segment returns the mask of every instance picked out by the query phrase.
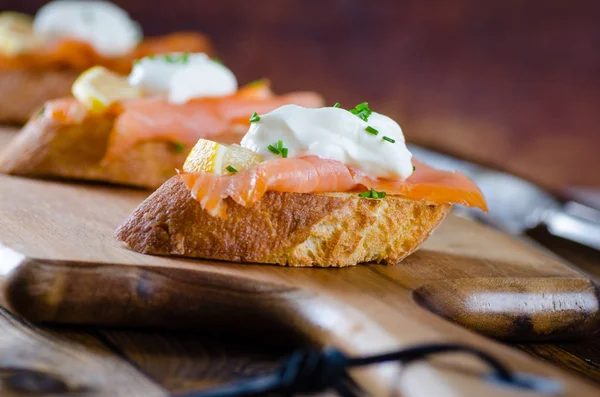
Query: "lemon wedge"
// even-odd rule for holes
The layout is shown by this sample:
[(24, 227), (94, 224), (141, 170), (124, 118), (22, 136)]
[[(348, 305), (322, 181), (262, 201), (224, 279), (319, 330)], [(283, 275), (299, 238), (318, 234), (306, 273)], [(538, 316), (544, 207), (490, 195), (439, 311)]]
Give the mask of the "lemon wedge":
[(262, 156), (249, 149), (236, 145), (223, 144), (213, 141), (204, 139), (200, 139), (189, 154), (182, 169), (187, 172), (209, 172), (221, 175), (228, 175), (245, 170), (263, 161)]
[(33, 30), (33, 19), (28, 15), (16, 12), (0, 12), (0, 53), (10, 56), (15, 56), (29, 51), (42, 44), (36, 37)]
[(94, 66), (81, 74), (74, 83), (72, 87), (72, 93), (76, 99), (87, 107), (91, 112), (102, 113), (112, 104), (120, 100), (138, 98), (142, 96), (142, 92), (139, 88), (131, 86), (126, 78), (100, 66)]

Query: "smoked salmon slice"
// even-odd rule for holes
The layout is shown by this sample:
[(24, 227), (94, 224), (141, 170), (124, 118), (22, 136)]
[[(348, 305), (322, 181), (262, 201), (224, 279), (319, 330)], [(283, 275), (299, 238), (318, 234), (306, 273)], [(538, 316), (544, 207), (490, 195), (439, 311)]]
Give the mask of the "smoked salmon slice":
[[(324, 102), (321, 96), (312, 92), (296, 92), (278, 96), (271, 93), (268, 82), (262, 82), (258, 84), (251, 84), (241, 87), (236, 94), (230, 96), (196, 99), (183, 104), (173, 104), (160, 97), (145, 98), (126, 101), (111, 106), (107, 111), (107, 115), (115, 118), (114, 126), (110, 135), (105, 159), (109, 159), (125, 152), (137, 143), (144, 141), (166, 141), (191, 147), (201, 138), (217, 140), (223, 143), (238, 143), (249, 126), (249, 118), (255, 112), (263, 114), (287, 104), (296, 104), (306, 107), (321, 107)], [(80, 124), (85, 118), (95, 116), (74, 98), (62, 98), (46, 102), (43, 114), (65, 124)]]
[(0, 56), (0, 67), (9, 69), (46, 70), (66, 69), (75, 70), (83, 70), (96, 65), (104, 66), (116, 72), (124, 74), (129, 73), (135, 60), (149, 55), (174, 52), (204, 52), (210, 55), (213, 53), (213, 47), (209, 40), (202, 34), (187, 32), (181, 32), (154, 38), (146, 38), (128, 55), (120, 57), (106, 57), (96, 52), (92, 46), (87, 43), (71, 39), (64, 39), (40, 48), (35, 51), (15, 56)]
[(375, 178), (368, 176), (337, 161), (311, 156), (297, 158), (285, 158), (267, 161), (245, 171), (229, 176), (220, 176), (212, 173), (196, 172), (191, 173), (179, 172), (179, 176), (183, 181), (193, 196), (210, 215), (223, 218), (227, 217), (227, 206), (224, 200), (229, 197), (242, 206), (251, 206), (260, 200), (267, 191), (306, 193), (345, 192), (373, 189), (384, 192), (389, 195), (395, 195), (417, 200), (424, 200), (440, 203), (453, 203), (476, 207), (487, 211), (487, 206), (483, 195), (476, 185), (462, 174), (437, 170), (413, 159), (416, 171), (405, 181)]
[(201, 138), (219, 140), (218, 137), (237, 131), (237, 144), (248, 128), (250, 116), (255, 112), (260, 114), (267, 113), (281, 106), (288, 104), (295, 104), (306, 107), (319, 107), (323, 105), (323, 100), (320, 95), (310, 92), (298, 92), (267, 98), (253, 98), (245, 94), (214, 98), (196, 99), (184, 104), (173, 104), (162, 98), (147, 98), (131, 100), (122, 104), (123, 112), (117, 119), (109, 141), (106, 158), (126, 151), (139, 141), (161, 140), (184, 144), (191, 147)]

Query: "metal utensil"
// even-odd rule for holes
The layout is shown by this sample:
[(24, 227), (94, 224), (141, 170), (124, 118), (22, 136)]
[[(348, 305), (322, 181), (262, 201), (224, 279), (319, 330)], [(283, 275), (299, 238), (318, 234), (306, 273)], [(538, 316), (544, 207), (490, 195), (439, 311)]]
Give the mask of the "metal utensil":
[(600, 250), (600, 211), (573, 201), (562, 203), (549, 193), (535, 185), (521, 178), (461, 160), (414, 145), (408, 145), (409, 149), (417, 159), (436, 168), (453, 171), (460, 171), (470, 178), (480, 187), (488, 203), (489, 214), (476, 209), (466, 208), (460, 211), (474, 218), (511, 234), (518, 235), (527, 230), (543, 224), (554, 235)]

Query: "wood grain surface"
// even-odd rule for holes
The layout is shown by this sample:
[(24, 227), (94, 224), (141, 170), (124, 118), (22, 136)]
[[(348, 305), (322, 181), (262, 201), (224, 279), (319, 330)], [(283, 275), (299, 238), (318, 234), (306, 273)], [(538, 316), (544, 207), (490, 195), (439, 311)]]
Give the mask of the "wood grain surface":
[[(2, 310), (0, 314), (0, 354), (2, 358), (0, 370), (3, 374), (11, 374), (21, 370), (38, 371), (66, 382), (66, 389), (40, 388), (41, 395), (79, 393), (97, 393), (102, 396), (134, 397), (161, 396), (167, 395), (165, 389), (143, 375), (130, 364), (123, 360), (92, 336), (79, 333), (64, 333), (58, 334), (35, 327), (26, 322), (17, 320)], [(0, 391), (3, 396), (13, 396), (22, 395), (29, 389), (12, 387), (4, 381), (0, 385)]]
[[(282, 341), (277, 344), (239, 336), (234, 339), (215, 333), (201, 334), (131, 330), (75, 328), (36, 326), (24, 320), (18, 319), (0, 308), (0, 394), (7, 397), (30, 396), (68, 396), (79, 395), (103, 397), (166, 397), (170, 394), (196, 390), (226, 382), (263, 374), (274, 369), (279, 362), (297, 346)], [(33, 378), (31, 373), (40, 374), (43, 378)], [(328, 396), (323, 392), (320, 397)]]
[[(546, 313), (562, 325), (565, 320), (571, 325), (559, 327), (559, 332), (595, 321), (595, 295), (578, 285), (572, 294), (553, 294), (556, 279), (586, 282), (584, 278), (560, 262), (510, 238), (468, 221), (452, 217), (432, 237), (421, 251), (399, 266), (363, 266), (335, 271), (319, 269), (290, 269), (271, 266), (245, 265), (144, 256), (124, 249), (111, 238), (112, 230), (147, 193), (100, 186), (88, 186), (2, 176), (0, 182), (0, 203), (4, 305), (33, 320), (85, 324), (178, 327), (242, 332), (258, 340), (284, 333), (308, 343), (336, 346), (349, 354), (360, 355), (424, 342), (457, 341), (484, 348), (508, 362), (514, 369), (544, 374), (561, 379), (572, 396), (593, 393), (595, 389), (588, 384), (550, 367), (543, 366), (529, 357), (444, 320), (417, 305), (412, 298), (412, 291), (422, 286), (448, 279), (470, 278), (474, 287), (486, 286), (492, 276), (512, 287), (521, 278), (519, 294), (526, 292), (526, 309), (514, 305), (495, 316), (481, 316), (481, 324), (501, 336), (514, 336), (521, 322), (504, 321), (505, 317), (528, 318), (525, 336), (531, 336), (531, 325), (539, 324), (539, 336), (548, 337), (547, 320), (537, 321), (535, 313)], [(436, 395), (506, 395), (506, 391), (481, 381), (481, 365), (467, 357), (454, 356), (414, 365), (402, 370), (393, 366), (352, 372), (353, 378), (374, 395), (383, 395), (393, 389), (407, 396)], [(132, 335), (103, 334), (105, 342), (117, 346)], [(143, 362), (146, 354), (130, 350), (125, 356)], [(539, 279), (549, 278), (551, 290), (540, 289)], [(571, 317), (577, 305), (591, 310)], [(548, 312), (548, 307), (557, 306), (567, 309)], [(147, 373), (159, 372), (148, 363)], [(164, 383), (176, 388), (175, 383), (163, 378)], [(535, 281), (530, 286), (523, 278)]]
[[(543, 359), (596, 381), (600, 382), (600, 339), (596, 337), (581, 341), (559, 341), (555, 343), (540, 343), (522, 344), (516, 345), (521, 349)], [(600, 252), (573, 242), (556, 237), (550, 234), (543, 228), (538, 228), (528, 233), (530, 237), (556, 254), (569, 261), (581, 271), (588, 275), (596, 284), (600, 284)]]

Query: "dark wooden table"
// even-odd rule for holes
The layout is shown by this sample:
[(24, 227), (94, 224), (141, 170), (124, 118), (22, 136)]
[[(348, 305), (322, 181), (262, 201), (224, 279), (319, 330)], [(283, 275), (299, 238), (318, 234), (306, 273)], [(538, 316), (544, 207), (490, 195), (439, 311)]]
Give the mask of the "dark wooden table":
[[(10, 356), (10, 362), (22, 363), (18, 366), (47, 372), (57, 366), (68, 369), (73, 378), (68, 386), (71, 391), (79, 391), (82, 384), (103, 396), (150, 396), (201, 388), (229, 380), (266, 373), (274, 368), (278, 361), (300, 345), (297, 340), (287, 339), (282, 335), (269, 335), (259, 339), (237, 334), (213, 334), (172, 331), (92, 328), (77, 328), (34, 325), (18, 319), (0, 309), (0, 358)], [(552, 343), (518, 344), (517, 347), (543, 360), (600, 383), (600, 339)], [(567, 258), (580, 269), (596, 279), (600, 280), (600, 253), (548, 235), (544, 230), (536, 230), (530, 236), (546, 244), (557, 254)], [(15, 385), (17, 392), (5, 381), (0, 387), (3, 396), (22, 396), (25, 385)], [(52, 391), (53, 385), (38, 385), (43, 390)], [(0, 368), (0, 375), (11, 372)], [(69, 393), (56, 393), (65, 396)]]

